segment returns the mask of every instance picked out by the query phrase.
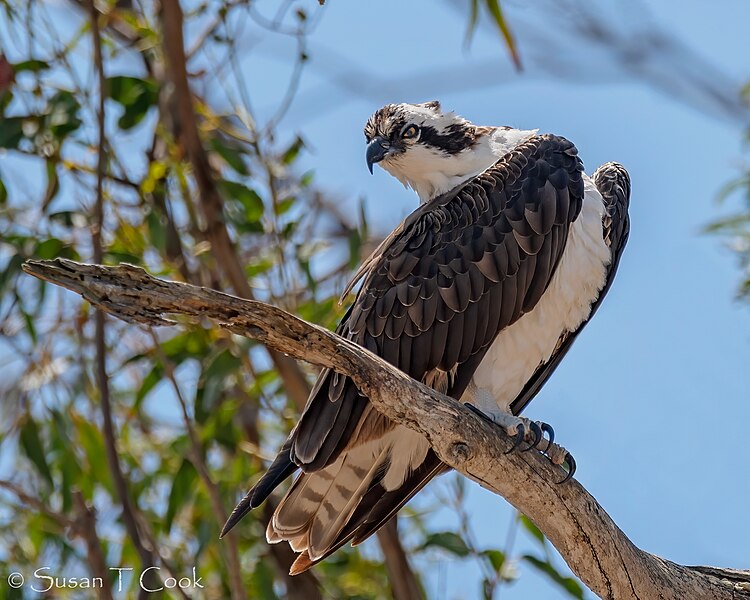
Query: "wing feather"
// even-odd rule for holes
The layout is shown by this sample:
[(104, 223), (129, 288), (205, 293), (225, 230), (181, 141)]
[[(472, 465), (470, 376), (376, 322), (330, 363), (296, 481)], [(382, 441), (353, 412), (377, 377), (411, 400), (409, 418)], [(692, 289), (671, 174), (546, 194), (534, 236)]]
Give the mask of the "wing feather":
[[(603, 165), (596, 170), (592, 178), (595, 186), (601, 194), (604, 202), (605, 212), (603, 219), (603, 227), (604, 239), (611, 249), (612, 257), (607, 271), (605, 284), (591, 308), (588, 319), (574, 332), (565, 332), (560, 336), (555, 350), (549, 360), (539, 366), (518, 396), (509, 406), (514, 414), (519, 414), (538, 392), (560, 363), (569, 350), (579, 334), (594, 315), (613, 283), (621, 257), (629, 236), (629, 217), (628, 212), (630, 196), (630, 176), (622, 165), (610, 162)], [(557, 198), (558, 211), (561, 206), (567, 206), (569, 199), (566, 190), (559, 190)]]
[[(563, 138), (546, 135), (528, 139), (482, 174), (459, 187), (420, 206), (379, 247), (354, 276), (364, 282), (339, 332), (379, 355), (417, 380), (429, 380), (444, 387), (450, 396), (459, 399), (495, 335), (534, 307), (547, 285), (564, 250), (568, 229), (580, 212), (583, 195), (582, 167), (572, 144)], [(330, 371), (323, 371), (286, 451), (289, 458), (307, 474), (325, 469), (363, 442), (386, 434), (393, 425), (380, 425), (370, 418), (369, 404), (349, 379), (335, 378)], [(394, 480), (390, 462), (365, 485), (346, 487), (357, 490), (345, 502), (348, 518), (318, 524), (326, 532), (312, 554), (303, 551), (293, 571), (304, 570), (351, 539), (358, 544), (374, 532), (435, 475), (447, 469), (430, 450), (416, 464), (399, 464), (404, 473)], [(294, 528), (296, 548), (302, 549), (302, 539)], [(387, 491), (382, 487), (384, 479), (391, 482)], [(317, 517), (326, 518), (324, 509)]]

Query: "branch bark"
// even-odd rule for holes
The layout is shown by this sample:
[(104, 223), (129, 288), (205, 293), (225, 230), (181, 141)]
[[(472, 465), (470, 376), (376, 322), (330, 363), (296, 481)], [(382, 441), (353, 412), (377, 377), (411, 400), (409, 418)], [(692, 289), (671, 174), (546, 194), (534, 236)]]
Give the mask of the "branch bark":
[(272, 306), (192, 285), (162, 281), (131, 265), (107, 267), (58, 259), (51, 261), (27, 261), (23, 268), (27, 273), (72, 290), (99, 308), (125, 321), (150, 325), (174, 325), (165, 315), (180, 314), (213, 319), (232, 332), (261, 341), (276, 350), (349, 376), (383, 414), (425, 436), (439, 457), (450, 466), (506, 500), (533, 520), (563, 557), (575, 574), (601, 598), (651, 600), (750, 599), (750, 571), (679, 565), (639, 549), (626, 536), (591, 495), (575, 480), (557, 486), (564, 472), (537, 453), (507, 453), (513, 442), (498, 428), (486, 422), (455, 401), (408, 377), (375, 355), (345, 339)]

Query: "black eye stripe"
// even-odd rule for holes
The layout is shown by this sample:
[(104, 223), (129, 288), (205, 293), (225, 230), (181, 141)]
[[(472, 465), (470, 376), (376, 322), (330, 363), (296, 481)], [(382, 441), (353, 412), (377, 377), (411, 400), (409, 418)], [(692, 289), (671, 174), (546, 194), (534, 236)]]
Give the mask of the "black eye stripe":
[(432, 126), (425, 126), (421, 127), (420, 143), (431, 146), (449, 154), (456, 154), (473, 145), (476, 137), (476, 132), (474, 127), (470, 125), (458, 124), (451, 125), (442, 133)]

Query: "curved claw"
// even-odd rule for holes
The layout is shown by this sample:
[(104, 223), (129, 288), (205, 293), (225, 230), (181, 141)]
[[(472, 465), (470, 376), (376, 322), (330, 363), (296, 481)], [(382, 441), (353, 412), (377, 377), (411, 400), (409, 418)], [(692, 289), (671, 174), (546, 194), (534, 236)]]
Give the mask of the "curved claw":
[(572, 478), (576, 470), (576, 463), (572, 455), (567, 451), (563, 464), (568, 464), (568, 472), (566, 476), (558, 484), (562, 484)]
[(525, 427), (521, 422), (517, 426), (517, 432), (515, 436), (513, 446), (509, 450), (504, 453), (509, 454), (518, 448), (523, 442), (525, 438), (526, 431)]
[(542, 428), (535, 422), (531, 420), (530, 425), (531, 432), (534, 434), (534, 441), (530, 443), (529, 447), (521, 451), (526, 452), (531, 450), (537, 447), (544, 437)]
[(548, 442), (550, 446), (553, 443), (555, 438), (554, 430), (551, 425), (543, 422), (541, 424), (541, 430), (546, 433), (547, 433), (548, 437)]
[(472, 404), (467, 402), (463, 405), (470, 410), (483, 419), (492, 423), (494, 423), (488, 415)]

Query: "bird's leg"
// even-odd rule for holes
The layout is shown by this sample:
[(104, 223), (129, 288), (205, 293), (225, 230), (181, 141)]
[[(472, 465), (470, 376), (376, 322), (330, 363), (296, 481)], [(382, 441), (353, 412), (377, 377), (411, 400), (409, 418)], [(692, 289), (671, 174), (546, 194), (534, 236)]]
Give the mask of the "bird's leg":
[(462, 399), (467, 408), (481, 417), (503, 428), (507, 435), (514, 438), (514, 444), (508, 452), (516, 450), (525, 442), (529, 446), (520, 450), (524, 452), (535, 449), (546, 455), (553, 464), (561, 466), (567, 469), (568, 473), (561, 483), (572, 477), (576, 468), (576, 463), (572, 456), (565, 448), (554, 443), (554, 430), (549, 424), (514, 415), (499, 408), (491, 394), (486, 390), (471, 385), (466, 394)]
[(550, 441), (544, 438), (544, 431), (550, 432), (554, 435), (551, 427), (545, 423), (531, 421), (530, 419), (515, 416), (510, 413), (499, 410), (485, 411), (470, 403), (465, 403), (466, 407), (479, 416), (503, 428), (507, 435), (514, 438), (514, 444), (508, 453), (518, 449), (524, 442), (529, 445), (520, 451), (524, 452), (536, 448), (543, 452), (543, 441)]

